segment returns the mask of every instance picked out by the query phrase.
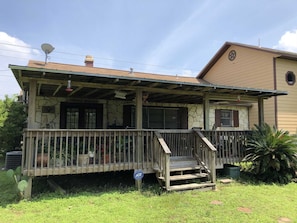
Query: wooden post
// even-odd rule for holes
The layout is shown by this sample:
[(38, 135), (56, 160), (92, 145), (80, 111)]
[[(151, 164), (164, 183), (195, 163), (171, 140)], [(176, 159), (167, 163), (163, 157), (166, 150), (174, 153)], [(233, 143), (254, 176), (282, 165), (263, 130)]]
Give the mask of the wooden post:
[(210, 159), (211, 165), (211, 179), (212, 183), (216, 183), (216, 160), (215, 162), (216, 157), (216, 153), (215, 151), (211, 151), (211, 161)]
[(263, 97), (259, 97), (258, 100), (258, 122), (259, 126), (263, 125), (264, 123), (264, 101)]
[[(142, 91), (141, 89), (137, 89), (136, 92), (136, 129), (142, 129), (142, 116), (143, 112), (142, 103)], [(143, 155), (143, 144), (142, 135), (140, 131), (137, 131), (137, 146), (136, 144), (137, 152), (136, 156), (137, 160), (137, 168), (141, 168), (141, 166), (140, 166), (143, 161), (142, 159)]]
[(169, 190), (170, 188), (170, 154), (165, 154), (165, 176), (166, 174), (165, 178), (165, 182), (166, 190)]
[(209, 130), (210, 129), (209, 126), (209, 109), (210, 111), (209, 104), (209, 94), (205, 94), (203, 100), (203, 114), (204, 124), (204, 128), (205, 130)]
[(29, 91), (29, 95), (28, 116), (28, 129), (32, 129), (35, 128), (35, 121), (36, 103), (36, 98), (37, 84), (36, 80), (30, 80)]
[(32, 184), (33, 178), (31, 177), (29, 177), (27, 181), (28, 183), (28, 184), (24, 192), (24, 197), (25, 199), (29, 199), (31, 198), (32, 190)]
[(137, 89), (136, 94), (136, 121), (135, 119), (136, 123), (136, 129), (142, 129), (142, 112), (143, 114), (142, 109), (142, 91), (139, 89)]
[[(29, 98), (28, 103), (29, 101), (28, 110), (28, 129), (34, 129), (35, 127), (35, 120), (36, 104), (36, 100), (37, 84), (36, 80), (30, 80), (29, 85)], [(28, 144), (27, 142), (24, 146), (28, 148), (22, 148), (25, 149), (26, 153), (27, 164), (27, 168), (28, 170), (32, 168), (33, 160), (33, 156), (32, 156), (34, 148), (32, 140), (31, 136)], [(27, 200), (31, 198), (32, 188), (32, 181), (33, 181), (32, 177), (28, 177), (28, 183), (27, 187), (24, 192), (24, 196)]]
[(141, 191), (142, 185), (142, 180), (141, 179), (139, 180), (135, 180), (135, 186), (137, 187), (138, 191)]

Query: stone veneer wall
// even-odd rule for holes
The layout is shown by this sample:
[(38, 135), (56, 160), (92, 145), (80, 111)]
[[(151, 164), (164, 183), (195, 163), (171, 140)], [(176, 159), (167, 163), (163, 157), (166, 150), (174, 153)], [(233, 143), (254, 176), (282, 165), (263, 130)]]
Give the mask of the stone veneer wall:
[[(63, 98), (57, 98), (37, 97), (36, 102), (36, 108), (35, 123), (34, 128), (41, 128), (60, 129), (60, 103), (67, 100)], [(105, 129), (109, 126), (123, 126), (123, 106), (125, 103), (125, 101), (117, 100), (105, 101), (97, 101), (97, 103), (103, 104), (103, 125)], [(188, 107), (188, 128), (190, 129), (194, 127), (203, 127), (203, 106), (200, 104), (169, 104), (149, 103), (150, 106), (180, 107)], [(210, 122), (210, 130), (215, 122), (215, 109), (230, 109), (239, 111), (239, 127), (235, 128), (226, 127), (224, 128), (217, 128), (223, 130), (230, 130), (234, 129), (239, 130), (249, 130), (248, 108), (241, 106), (233, 106), (211, 105), (210, 108)], [(54, 106), (54, 113), (42, 113), (42, 106)], [(74, 102), (83, 102), (81, 101), (77, 100)]]
[[(34, 128), (41, 128), (60, 129), (60, 106), (61, 102), (65, 102), (67, 100), (63, 98), (59, 98), (51, 97), (53, 98), (43, 97), (37, 97), (36, 102), (36, 110)], [(103, 123), (104, 129), (111, 125), (122, 126), (123, 122), (123, 107), (124, 101), (114, 101), (116, 100), (110, 101), (101, 100), (99, 101), (88, 101), (88, 103), (98, 103), (103, 104)], [(42, 113), (42, 106), (54, 106), (54, 113)], [(82, 103), (86, 101), (74, 100), (76, 101), (70, 101), (77, 103)]]

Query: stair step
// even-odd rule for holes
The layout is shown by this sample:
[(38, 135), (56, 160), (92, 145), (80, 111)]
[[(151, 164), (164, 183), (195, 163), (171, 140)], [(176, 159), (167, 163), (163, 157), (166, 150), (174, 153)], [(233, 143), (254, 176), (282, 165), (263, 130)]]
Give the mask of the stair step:
[(188, 161), (193, 161), (191, 160), (195, 161), (195, 159), (191, 156), (174, 156), (170, 157), (170, 159), (171, 162)]
[[(171, 163), (170, 166), (170, 170), (171, 172), (180, 171), (195, 170), (199, 170), (203, 167), (199, 165), (198, 166), (197, 162), (181, 162), (177, 163)], [(156, 163), (153, 167), (154, 170), (160, 172), (161, 170), (160, 168)]]
[[(170, 181), (188, 180), (202, 178), (206, 177), (209, 175), (206, 173), (192, 173), (192, 174), (176, 175), (170, 176)], [(163, 177), (159, 177), (157, 178), (163, 181), (166, 179)]]
[(170, 186), (171, 187), (167, 190), (170, 191), (174, 191), (191, 190), (195, 189), (206, 190), (210, 190), (214, 189), (215, 185), (215, 183), (193, 183), (189, 184), (186, 184)]
[(177, 166), (170, 166), (170, 172), (186, 171), (191, 170), (200, 170), (201, 168), (201, 166), (197, 165), (193, 165), (189, 166), (179, 166), (181, 167)]
[(195, 179), (207, 177), (209, 175), (206, 173), (192, 173), (192, 174), (176, 175), (170, 176), (170, 181), (186, 180)]

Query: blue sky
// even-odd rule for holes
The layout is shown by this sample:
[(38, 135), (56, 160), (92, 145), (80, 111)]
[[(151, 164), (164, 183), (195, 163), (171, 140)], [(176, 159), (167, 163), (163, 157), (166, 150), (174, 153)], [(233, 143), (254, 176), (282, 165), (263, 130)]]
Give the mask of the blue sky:
[(138, 71), (179, 75), (196, 76), (224, 43), (228, 41), (254, 45), (258, 45), (260, 40), (260, 46), (297, 52), (297, 0), (251, 0), (247, 1), (231, 0), (110, 0), (63, 0), (10, 0), (1, 2), (0, 15), (0, 99), (6, 94), (11, 95), (19, 92), (20, 88), (8, 68), (8, 64), (26, 65), (30, 59), (39, 60), (44, 60), (44, 55), (40, 47), (42, 43), (49, 43), (56, 48), (50, 55), (49, 62), (56, 62), (83, 65), (85, 55), (93, 55), (95, 61), (94, 66), (129, 70), (131, 66)]

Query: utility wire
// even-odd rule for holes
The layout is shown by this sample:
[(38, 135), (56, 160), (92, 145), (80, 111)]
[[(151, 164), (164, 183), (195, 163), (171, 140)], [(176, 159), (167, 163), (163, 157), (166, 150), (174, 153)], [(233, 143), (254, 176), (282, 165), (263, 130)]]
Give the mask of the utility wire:
[[(120, 59), (116, 59), (100, 57), (93, 56), (94, 59), (101, 60), (111, 61), (116, 62), (127, 63), (137, 65), (147, 66), (152, 67), (164, 69), (176, 70), (192, 70), (197, 71), (200, 69), (194, 68), (180, 68), (169, 66), (165, 66), (153, 64), (149, 64), (145, 63), (132, 61)], [(23, 52), (15, 50), (7, 49), (0, 49), (0, 50), (4, 51), (21, 53), (22, 54), (27, 54), (31, 55), (33, 54), (39, 57), (43, 56), (41, 55), (39, 55), (32, 50), (36, 50), (42, 53), (42, 51), (38, 48), (26, 46), (12, 44), (6, 43), (0, 43), (0, 45), (7, 45), (16, 47), (20, 47), (30, 49), (33, 51), (29, 52)], [(84, 59), (85, 55), (80, 54), (76, 53), (66, 52), (58, 51), (54, 51), (54, 53), (61, 54), (76, 56), (83, 57)], [(13, 56), (3, 55), (0, 54), (0, 56), (22, 59), (27, 59), (29, 58), (17, 57)], [(56, 59), (77, 60), (79, 59), (60, 57), (55, 57)]]

